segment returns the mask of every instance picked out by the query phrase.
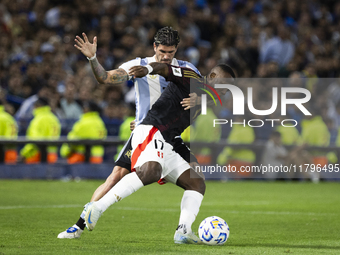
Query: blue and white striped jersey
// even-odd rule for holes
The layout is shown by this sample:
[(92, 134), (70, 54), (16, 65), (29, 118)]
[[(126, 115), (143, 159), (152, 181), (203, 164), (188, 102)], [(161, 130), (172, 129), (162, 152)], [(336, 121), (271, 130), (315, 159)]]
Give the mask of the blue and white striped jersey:
[[(157, 100), (170, 82), (167, 82), (164, 77), (157, 75), (148, 75), (142, 78), (138, 78), (134, 79), (135, 92), (136, 114), (136, 125), (139, 125), (145, 117), (152, 106)], [(140, 57), (122, 64), (119, 68), (124, 69), (128, 74), (128, 70), (133, 66), (141, 65), (144, 66), (148, 64), (153, 62), (157, 62), (154, 56), (141, 59)], [(200, 74), (197, 68), (192, 64), (190, 62), (178, 60), (173, 58), (171, 65), (182, 67), (186, 67), (191, 69)]]

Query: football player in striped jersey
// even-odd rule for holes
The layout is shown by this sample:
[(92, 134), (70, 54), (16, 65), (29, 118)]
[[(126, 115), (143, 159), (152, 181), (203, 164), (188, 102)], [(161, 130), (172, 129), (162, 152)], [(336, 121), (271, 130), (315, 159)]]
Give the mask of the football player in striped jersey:
[[(84, 54), (88, 59), (96, 79), (100, 84), (110, 84), (119, 85), (129, 80), (133, 80), (135, 89), (136, 115), (136, 126), (140, 124), (148, 112), (169, 84), (164, 77), (156, 74), (137, 78), (128, 75), (129, 69), (134, 66), (146, 66), (154, 62), (169, 64), (176, 66), (189, 68), (199, 75), (199, 71), (194, 65), (187, 61), (177, 60), (174, 56), (177, 50), (180, 39), (178, 32), (170, 27), (165, 27), (158, 30), (154, 38), (153, 46), (155, 54), (151, 57), (141, 58), (137, 58), (122, 64), (118, 69), (106, 71), (98, 61), (96, 57), (97, 45), (97, 37), (94, 37), (93, 42), (90, 42), (85, 33), (81, 34), (83, 38), (76, 36), (75, 42), (74, 46)], [(131, 136), (119, 154), (112, 172), (108, 177), (105, 182), (96, 189), (91, 199), (91, 202), (99, 200), (103, 196), (122, 178), (127, 174), (131, 172), (131, 162), (130, 153), (132, 149), (131, 144)], [(77, 223), (68, 229), (59, 234), (57, 238), (79, 238), (85, 227), (84, 217), (86, 208), (85, 207)], [(190, 150), (184, 143), (178, 134), (175, 140), (174, 149), (180, 154), (182, 158), (189, 162), (193, 159), (192, 166), (198, 164), (196, 158), (191, 154)], [(189, 108), (187, 104), (183, 104), (183, 107)], [(191, 101), (186, 98), (186, 102)]]

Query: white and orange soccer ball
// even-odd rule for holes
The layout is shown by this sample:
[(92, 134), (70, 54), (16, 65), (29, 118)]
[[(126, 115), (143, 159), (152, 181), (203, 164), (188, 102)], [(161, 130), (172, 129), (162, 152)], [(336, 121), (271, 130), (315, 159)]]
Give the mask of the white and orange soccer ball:
[(199, 237), (204, 244), (211, 245), (222, 245), (228, 240), (229, 236), (229, 227), (225, 220), (217, 216), (210, 216), (203, 220), (200, 225), (198, 230), (199, 236)]

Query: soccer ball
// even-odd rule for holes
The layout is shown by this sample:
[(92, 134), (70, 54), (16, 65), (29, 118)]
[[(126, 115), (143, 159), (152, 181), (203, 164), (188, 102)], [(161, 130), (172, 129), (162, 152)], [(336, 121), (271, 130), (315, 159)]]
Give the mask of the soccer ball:
[(225, 220), (217, 216), (210, 216), (212, 217), (208, 217), (202, 221), (198, 229), (199, 237), (204, 244), (211, 245), (222, 245), (226, 242), (229, 237), (229, 227)]

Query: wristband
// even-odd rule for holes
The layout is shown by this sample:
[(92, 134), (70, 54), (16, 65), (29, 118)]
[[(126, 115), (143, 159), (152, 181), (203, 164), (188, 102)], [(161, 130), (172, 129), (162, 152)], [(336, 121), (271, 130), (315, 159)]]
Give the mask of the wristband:
[(89, 58), (88, 57), (86, 58), (90, 61), (95, 59), (96, 57), (96, 52), (95, 55), (93, 57)]
[(153, 67), (149, 65), (144, 66), (148, 69), (148, 74), (149, 74), (153, 71)]

